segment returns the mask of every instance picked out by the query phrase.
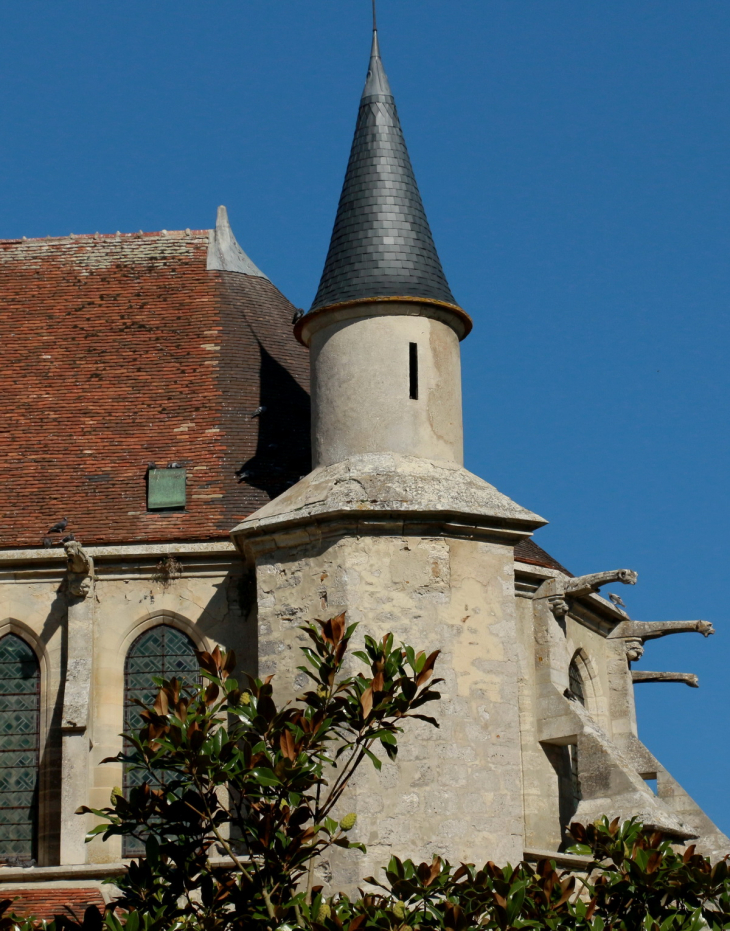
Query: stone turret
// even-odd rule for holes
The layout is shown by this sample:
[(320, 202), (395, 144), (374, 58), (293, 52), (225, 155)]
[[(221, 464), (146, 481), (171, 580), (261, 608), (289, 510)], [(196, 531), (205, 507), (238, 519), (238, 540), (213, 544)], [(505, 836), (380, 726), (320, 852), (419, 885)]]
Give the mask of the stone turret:
[(361, 100), (349, 162), (323, 274), (310, 313), (299, 321), (295, 334), (311, 349), (314, 465), (327, 465), (358, 454), (391, 452), (462, 464), (463, 450), (459, 342), (471, 329), (471, 319), (456, 303), (444, 275), (418, 189), (374, 30), (369, 69)]
[(517, 861), (523, 854), (523, 831), (513, 546), (545, 522), (463, 468), (460, 343), (472, 327), (469, 317), (456, 303), (444, 276), (414, 177), (375, 35), (350, 158), (324, 271), (311, 311), (296, 322), (295, 335), (311, 350), (313, 472), (241, 523), (232, 536), (256, 579), (260, 675), (275, 673), (279, 690), (294, 696), (302, 684), (295, 679), (302, 620), (347, 612), (348, 622), (359, 622), (357, 636), (381, 637), (387, 632), (426, 651), (442, 650), (437, 674), (443, 678), (439, 731), (419, 725), (404, 736), (397, 764), (385, 760), (382, 772), (364, 771), (347, 806), (358, 814), (356, 831), (369, 848), (367, 857), (343, 853), (337, 881), (354, 888), (394, 854), (428, 860), (435, 850), (453, 861)]

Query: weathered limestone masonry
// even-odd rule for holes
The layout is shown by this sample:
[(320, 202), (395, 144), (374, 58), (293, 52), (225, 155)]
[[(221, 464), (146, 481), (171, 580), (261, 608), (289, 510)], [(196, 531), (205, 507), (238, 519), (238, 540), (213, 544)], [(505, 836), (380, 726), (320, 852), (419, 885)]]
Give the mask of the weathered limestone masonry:
[[(359, 625), (357, 637), (388, 633), (427, 651), (441, 649), (436, 671), (443, 679), (438, 732), (420, 724), (405, 733), (397, 763), (361, 772), (348, 805), (358, 813), (357, 837), (368, 846), (367, 856), (338, 856), (337, 885), (354, 888), (395, 854), (426, 859), (437, 853), (453, 861), (511, 861), (561, 850), (571, 820), (591, 821), (600, 816), (638, 817), (682, 842), (697, 837), (700, 848), (716, 857), (730, 849), (730, 843), (638, 740), (633, 692), (636, 681), (697, 681), (688, 674), (633, 672), (647, 639), (683, 631), (713, 632), (705, 621), (640, 624), (598, 593), (605, 584), (635, 584), (636, 572), (621, 569), (575, 578), (560, 568), (516, 563), (514, 548), (545, 522), (463, 468), (459, 343), (470, 331), (472, 322), (454, 300), (443, 273), (412, 172), (375, 34), (352, 150), (324, 271), (312, 309), (296, 323), (295, 334), (311, 351), (313, 472), (237, 526), (232, 535), (256, 584), (260, 674), (275, 674), (280, 696), (294, 697), (307, 681), (297, 671), (301, 622), (342, 612)], [(656, 796), (645, 780), (658, 779)], [(333, 863), (320, 876), (327, 882)]]
[[(524, 783), (526, 852), (557, 851), (566, 841), (565, 829), (573, 819), (587, 823), (603, 815), (625, 819), (634, 816), (683, 842), (691, 839), (703, 853), (717, 859), (730, 850), (730, 842), (639, 740), (633, 691), (636, 676), (630, 665), (642, 657), (644, 641), (676, 633), (695, 632), (708, 636), (715, 631), (706, 621), (651, 623), (631, 621), (625, 611), (596, 594), (602, 584), (621, 582), (634, 585), (637, 574), (625, 569), (575, 579), (560, 571), (517, 564), (516, 592), (520, 649), (520, 720)], [(669, 677), (673, 681), (697, 680), (686, 674), (645, 673), (648, 682)], [(656, 796), (645, 781), (657, 779)]]
[(85, 837), (87, 826), (84, 819), (75, 815), (78, 808), (86, 803), (89, 793), (90, 706), (92, 695), (93, 660), (94, 627), (95, 577), (93, 558), (86, 553), (77, 541), (68, 541), (64, 547), (67, 558), (67, 569), (64, 587), (67, 605), (65, 682), (61, 718), (62, 752), (61, 783), (61, 823), (64, 827), (61, 834), (60, 863), (86, 863)]
[[(233, 648), (242, 659), (242, 667), (254, 671), (256, 627), (245, 622), (247, 600), (240, 562), (230, 542), (84, 547), (67, 543), (66, 550), (0, 551), (0, 636), (12, 631), (32, 645), (41, 660), (40, 772), (38, 862), (40, 866), (120, 863), (123, 854), (118, 842), (84, 844), (85, 835), (93, 821), (73, 814), (79, 805), (106, 806), (113, 787), (124, 784), (121, 767), (100, 761), (119, 752), (124, 721), (125, 658), (132, 642), (142, 633), (162, 623), (186, 633), (198, 648)], [(173, 553), (180, 567), (178, 577), (169, 580), (160, 574), (160, 561)]]
[(418, 724), (404, 736), (398, 764), (384, 763), (382, 772), (363, 770), (352, 805), (359, 816), (357, 834), (368, 846), (368, 857), (352, 857), (342, 881), (355, 884), (383, 864), (391, 853), (428, 858), (435, 852), (452, 859), (520, 859), (524, 847), (517, 691), (518, 667), (512, 543), (541, 520), (515, 505), (486, 484), (453, 464), (382, 454), (368, 454), (316, 471), (236, 530), (236, 538), (256, 571), (260, 674), (276, 673), (277, 686), (292, 695), (305, 684), (296, 673), (298, 647), (305, 641), (297, 627), (306, 619), (347, 611), (348, 620), (359, 622), (358, 637), (388, 633), (427, 651), (441, 649), (437, 673), (445, 679), (438, 711), (441, 730)]
[(238, 526), (232, 535), (256, 577), (261, 672), (273, 673), (291, 696), (304, 684), (296, 676), (301, 621), (342, 611), (359, 624), (358, 635), (380, 637), (388, 631), (424, 650), (442, 649), (437, 672), (444, 680), (440, 731), (418, 725), (405, 735), (397, 764), (361, 772), (352, 804), (358, 815), (357, 835), (368, 845), (368, 856), (342, 857), (337, 882), (355, 887), (393, 854), (427, 859), (437, 852), (454, 861), (519, 860), (524, 846), (517, 687), (518, 668), (513, 545), (545, 522), (463, 468), (459, 341), (470, 331), (471, 321), (453, 300), (434, 249), (374, 37), (371, 63), (332, 242), (315, 305), (294, 330), (311, 352), (313, 472)]
[[(125, 852), (119, 842), (84, 841), (94, 819), (74, 814), (81, 804), (104, 808), (114, 787), (129, 788), (129, 774), (100, 760), (117, 755), (131, 698), (153, 686), (153, 676), (195, 671), (194, 648), (235, 648), (243, 670), (256, 672), (256, 625), (247, 619), (251, 596), (238, 555), (228, 538), (229, 528), (310, 470), (308, 352), (291, 337), (294, 308), (242, 251), (222, 206), (212, 230), (84, 236), (0, 242), (0, 347), (5, 355), (0, 378), (3, 429), (3, 480), (0, 484), (0, 670), (8, 679), (0, 709), (0, 880), (3, 896), (20, 896), (19, 909), (45, 918), (72, 906), (80, 917), (88, 904), (101, 904), (114, 889), (98, 881), (124, 872)], [(148, 496), (150, 473), (166, 467), (184, 469), (185, 506), (162, 507)], [(48, 529), (61, 521), (61, 534)]]
[[(370, 64), (333, 233), (317, 295), (308, 314), (295, 309), (241, 250), (220, 207), (215, 230), (0, 242), (0, 346), (10, 353), (0, 371), (5, 463), (0, 491), (0, 666), (8, 684), (0, 711), (0, 880), (3, 896), (22, 892), (25, 909), (51, 917), (62, 892), (79, 912), (111, 894), (98, 880), (123, 874), (130, 847), (84, 838), (95, 819), (74, 814), (79, 806), (104, 807), (113, 789), (133, 784), (120, 765), (100, 763), (121, 750), (126, 709), (162, 675), (196, 675), (195, 649), (236, 649), (240, 671), (274, 676), (278, 701), (302, 692), (300, 624), (345, 611), (359, 638), (387, 633), (426, 651), (440, 650), (440, 730), (416, 721), (404, 733), (397, 762), (362, 770), (339, 812), (357, 811), (356, 835), (368, 854), (341, 852), (319, 872), (330, 888), (352, 891), (394, 855), (498, 863), (548, 855), (573, 868), (584, 862), (563, 853), (571, 820), (635, 816), (716, 858), (730, 851), (730, 842), (639, 740), (633, 689), (639, 683), (698, 682), (693, 674), (635, 669), (648, 640), (678, 632), (713, 633), (706, 621), (647, 623), (631, 620), (615, 593), (602, 597), (603, 586), (636, 583), (636, 572), (620, 569), (575, 578), (529, 538), (545, 521), (463, 468), (460, 344), (473, 325), (452, 294), (436, 252), (374, 33)], [(184, 470), (185, 497), (170, 508), (147, 493), (165, 467)], [(312, 399), (310, 458), (308, 361)]]
[[(437, 712), (440, 730), (418, 722), (407, 728), (396, 765), (385, 760), (381, 774), (368, 767), (363, 771), (345, 807), (358, 813), (357, 837), (368, 846), (367, 857), (357, 854), (338, 873), (338, 880), (356, 886), (364, 876), (376, 874), (393, 854), (429, 860), (434, 853), (453, 861), (482, 859), (485, 853), (501, 862), (520, 858), (523, 846), (520, 783), (521, 772), (517, 714), (515, 620), (509, 547), (504, 544), (393, 533), (380, 537), (375, 528), (356, 539), (342, 538), (280, 552), (259, 560), (260, 635), (269, 628), (278, 652), (261, 660), (265, 670), (289, 681), (300, 640), (292, 624), (321, 613), (324, 600), (328, 610), (346, 610), (349, 621), (359, 621), (358, 641), (366, 632), (377, 638), (392, 630), (396, 638), (428, 651), (441, 649), (437, 673), (445, 679)], [(292, 600), (298, 608), (291, 616)]]

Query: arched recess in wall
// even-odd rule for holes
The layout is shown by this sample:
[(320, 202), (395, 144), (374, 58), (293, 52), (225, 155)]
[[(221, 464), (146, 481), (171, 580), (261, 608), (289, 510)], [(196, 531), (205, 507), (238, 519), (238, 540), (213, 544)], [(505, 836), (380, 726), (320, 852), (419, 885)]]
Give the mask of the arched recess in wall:
[(168, 625), (179, 630), (188, 636), (198, 650), (211, 650), (214, 645), (203, 635), (198, 627), (185, 616), (169, 610), (164, 609), (151, 612), (136, 619), (125, 632), (119, 644), (119, 657), (125, 659), (135, 641), (145, 632), (160, 625)]
[(569, 687), (574, 696), (586, 709), (591, 715), (596, 716), (599, 710), (599, 704), (596, 677), (593, 665), (584, 649), (577, 649), (574, 654), (569, 667)]
[[(135, 699), (147, 704), (151, 704), (158, 692), (153, 678), (160, 677), (166, 679), (177, 678), (188, 684), (195, 684), (199, 677), (199, 666), (195, 653), (196, 646), (191, 638), (181, 630), (167, 623), (159, 623), (139, 634), (129, 647), (125, 660), (124, 703), (124, 733), (139, 729), (143, 723), (140, 717), (140, 706), (135, 703)], [(125, 767), (123, 788), (126, 793), (144, 781), (144, 774)], [(133, 838), (124, 837), (122, 856), (134, 856), (144, 851), (142, 845)]]
[(40, 685), (40, 665), (36, 654), (29, 644), (14, 632), (9, 632), (0, 637), (0, 863), (15, 864), (27, 864), (38, 857), (39, 762), (41, 702)]
[[(580, 647), (574, 653), (570, 663), (568, 672), (570, 693), (595, 719), (599, 716), (600, 702), (600, 689), (596, 671), (587, 653)], [(566, 831), (575, 814), (582, 797), (580, 774), (581, 766), (577, 744), (572, 744), (564, 748), (560, 769), (560, 815), (562, 829)], [(568, 841), (568, 835), (564, 835), (564, 841)]]

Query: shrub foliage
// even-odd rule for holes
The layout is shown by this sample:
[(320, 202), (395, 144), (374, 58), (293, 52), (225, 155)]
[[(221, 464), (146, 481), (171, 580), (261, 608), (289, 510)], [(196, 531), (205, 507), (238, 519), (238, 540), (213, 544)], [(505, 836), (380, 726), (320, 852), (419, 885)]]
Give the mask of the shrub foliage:
[[(390, 633), (379, 642), (365, 636), (363, 650), (349, 651), (354, 626), (342, 616), (302, 627), (310, 639), (301, 669), (311, 686), (294, 700), (277, 708), (270, 678), (237, 680), (234, 653), (199, 653), (203, 684), (189, 688), (176, 679), (160, 680), (154, 705), (142, 708), (143, 729), (127, 736), (128, 750), (112, 760), (144, 772), (145, 782), (125, 796), (115, 788), (106, 809), (79, 809), (100, 819), (88, 838), (132, 835), (145, 845), (146, 855), (132, 861), (124, 878), (114, 880), (123, 895), (103, 917), (92, 907), (81, 924), (62, 917), (47, 926), (51, 931), (82, 928), (86, 931), (372, 931), (503, 929), (576, 929), (580, 931), (694, 931), (730, 928), (730, 882), (727, 859), (713, 865), (692, 848), (677, 853), (668, 839), (634, 821), (571, 826), (575, 853), (585, 856), (585, 868), (571, 874), (549, 860), (512, 866), (453, 864), (438, 858), (419, 864), (393, 857), (381, 877), (368, 877), (367, 890), (354, 900), (343, 894), (328, 895), (315, 881), (315, 866), (334, 847), (365, 850), (349, 837), (357, 818), (345, 805), (346, 790), (359, 766), (372, 764), (379, 770), (383, 753), (392, 760), (397, 756), (399, 735), (410, 718), (439, 726), (423, 707), (439, 698), (433, 673), (439, 651), (427, 655), (405, 645), (396, 646)], [(0, 931), (30, 931), (45, 924), (13, 917), (10, 899), (0, 903)], [(350, 675), (350, 653), (366, 668)]]

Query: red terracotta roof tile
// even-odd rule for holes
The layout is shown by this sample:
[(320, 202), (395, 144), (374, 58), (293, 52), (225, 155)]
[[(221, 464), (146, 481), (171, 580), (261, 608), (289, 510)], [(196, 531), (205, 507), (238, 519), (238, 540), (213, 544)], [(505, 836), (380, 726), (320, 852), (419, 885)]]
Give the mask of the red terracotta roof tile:
[(573, 574), (563, 566), (538, 545), (532, 539), (528, 538), (515, 545), (515, 559), (518, 561), (543, 567), (556, 569), (562, 572), (568, 576), (573, 578)]
[(46, 887), (36, 888), (26, 886), (18, 888), (3, 888), (0, 892), (0, 899), (10, 899), (14, 901), (7, 911), (21, 917), (25, 917), (50, 920), (59, 915), (81, 922), (88, 907), (95, 907), (103, 914), (105, 906), (104, 899), (98, 887), (78, 888), (71, 887), (63, 888)]
[[(0, 447), (3, 461), (0, 488), (0, 548), (38, 547), (49, 527), (62, 516), (68, 516), (68, 531), (87, 544), (225, 539), (232, 526), (309, 470), (308, 356), (292, 335), (291, 320), (294, 308), (268, 280), (232, 272), (206, 270), (208, 231), (0, 241)], [(162, 467), (174, 461), (188, 469), (186, 511), (148, 512), (146, 508), (146, 470), (151, 461)], [(259, 417), (250, 416), (260, 406), (266, 407)]]

